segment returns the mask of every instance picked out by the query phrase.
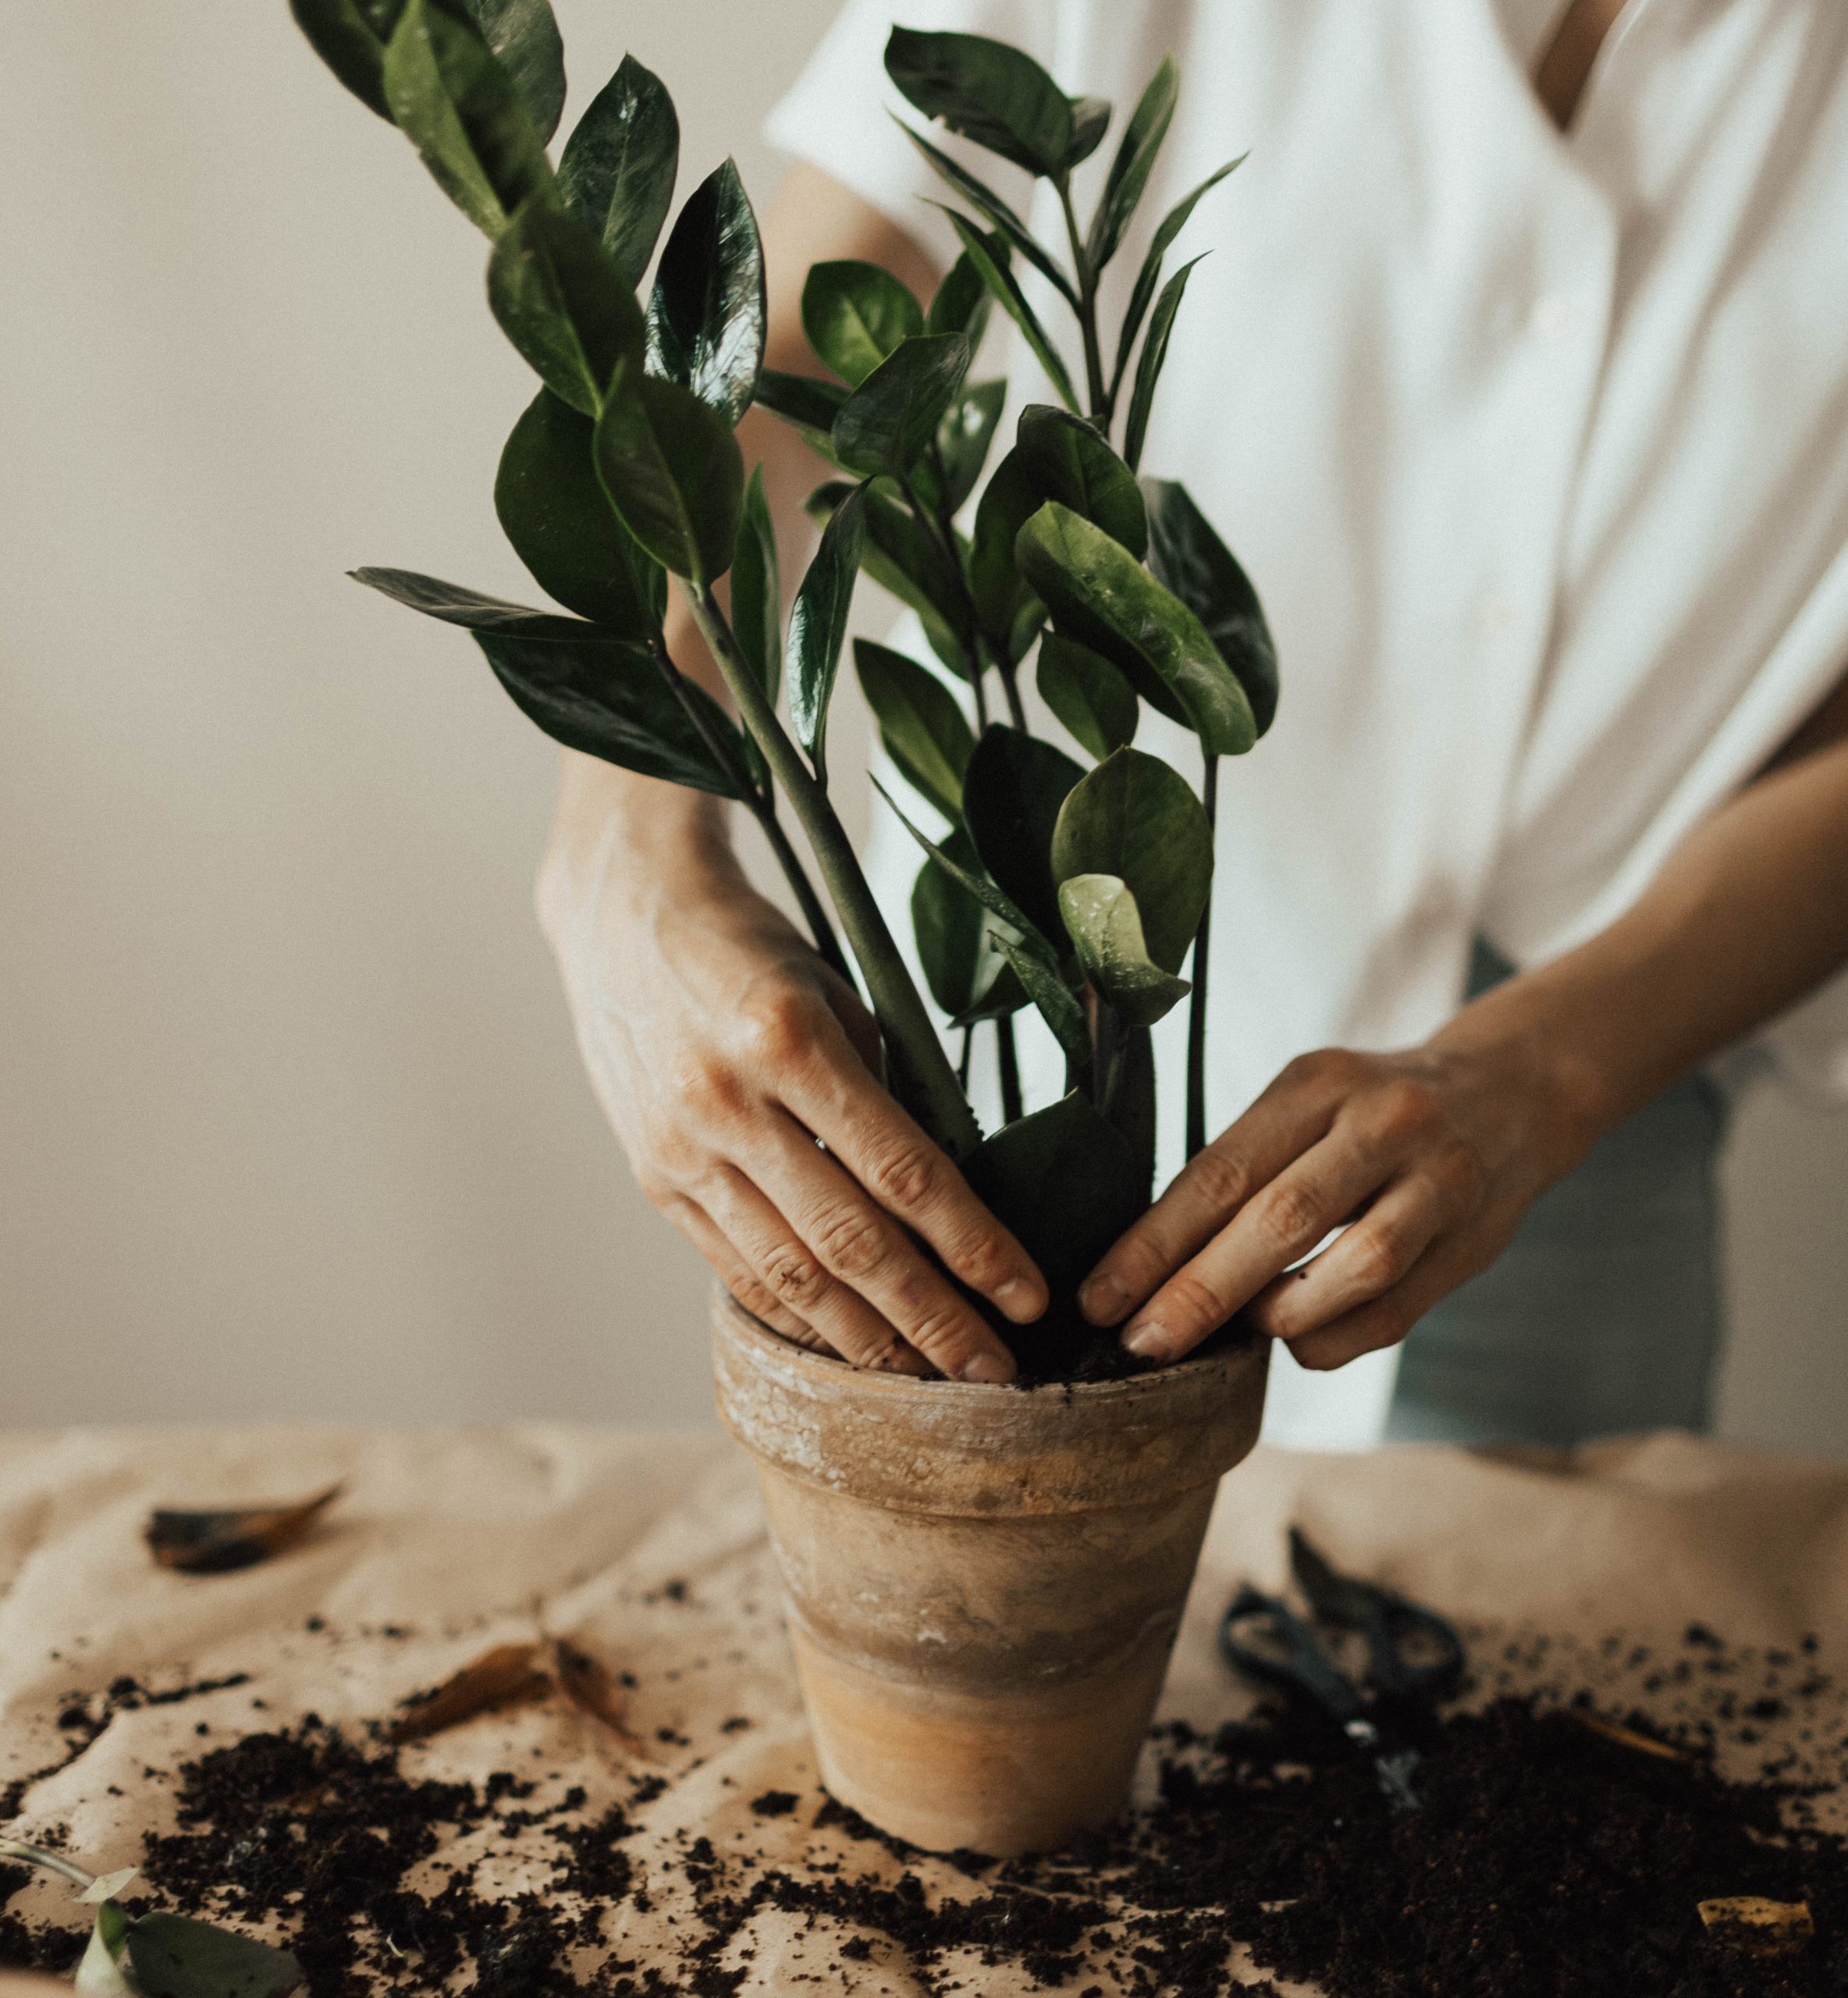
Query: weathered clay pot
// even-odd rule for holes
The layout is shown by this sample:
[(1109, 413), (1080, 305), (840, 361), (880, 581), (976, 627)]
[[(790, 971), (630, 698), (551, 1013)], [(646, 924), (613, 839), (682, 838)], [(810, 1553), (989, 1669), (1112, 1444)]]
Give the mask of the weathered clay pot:
[(724, 1423), (756, 1459), (821, 1774), (830, 1793), (882, 1828), (930, 1850), (972, 1848), (1003, 1857), (1049, 1848), (1108, 1819), (1121, 1804), (1159, 1693), (1219, 1477), (1250, 1450), (1259, 1428), (1269, 1347), (1250, 1344), (1125, 1381), (1019, 1390), (862, 1371), (791, 1345), (742, 1310), (721, 1289), (713, 1311), (717, 1402)]

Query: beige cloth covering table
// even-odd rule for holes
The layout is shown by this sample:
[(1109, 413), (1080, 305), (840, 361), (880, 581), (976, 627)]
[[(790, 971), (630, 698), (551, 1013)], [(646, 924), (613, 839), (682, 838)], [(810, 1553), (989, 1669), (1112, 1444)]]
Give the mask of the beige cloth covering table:
[[(723, 1437), (517, 1424), (471, 1431), (400, 1432), (301, 1427), (131, 1432), (80, 1430), (0, 1438), (0, 1785), (60, 1755), (57, 1716), (71, 1698), (129, 1674), (152, 1690), (247, 1672), (249, 1683), (174, 1705), (119, 1713), (88, 1749), (27, 1790), (15, 1836), (61, 1827), (72, 1853), (98, 1871), (135, 1863), (143, 1833), (171, 1823), (172, 1784), (145, 1775), (311, 1709), (337, 1724), (380, 1719), (494, 1643), (545, 1634), (570, 1638), (636, 1681), (627, 1719), (666, 1784), (626, 1847), (641, 1872), (690, 1833), (794, 1868), (809, 1854), (898, 1871), (880, 1847), (810, 1829), (818, 1798), (750, 1466)], [(1384, 1580), (1497, 1639), (1526, 1631), (1675, 1639), (1696, 1618), (1738, 1644), (1793, 1644), (1814, 1632), (1825, 1667), (1848, 1666), (1848, 1469), (1661, 1434), (1541, 1460), (1416, 1446), (1342, 1459), (1262, 1450), (1224, 1481), (1169, 1683), (1164, 1711), (1210, 1723), (1238, 1702), (1213, 1649), (1213, 1615), (1242, 1578), (1282, 1581), (1285, 1525), (1298, 1520), (1341, 1566)], [(588, 1789), (591, 1809), (631, 1795), (632, 1753), (594, 1721), (556, 1701), (478, 1719), (404, 1754), (421, 1770), (480, 1781), (499, 1768), (553, 1772)], [(155, 1567), (140, 1531), (152, 1506), (238, 1503), (301, 1495), (338, 1478), (346, 1495), (307, 1541), (265, 1565), (225, 1576), (187, 1577)], [(842, 1962), (834, 1936), (770, 1911), (753, 1922), (748, 1993), (777, 1992), (799, 1968), (810, 1993), (920, 1990), (898, 1961)], [(624, 1901), (605, 1919), (608, 1950), (670, 1971), (677, 1952), (672, 1869), (645, 1913)], [(514, 1847), (486, 1852), (478, 1878), (485, 1892), (546, 1881), (545, 1858)], [(803, 1808), (774, 1819), (753, 1815), (749, 1801), (773, 1787), (803, 1794)], [(16, 1912), (59, 1916), (66, 1891), (48, 1882), (19, 1896)], [(919, 1862), (927, 1885), (968, 1893), (970, 1883), (933, 1861)], [(1005, 1994), (1011, 1973), (989, 1970), (968, 1988)]]

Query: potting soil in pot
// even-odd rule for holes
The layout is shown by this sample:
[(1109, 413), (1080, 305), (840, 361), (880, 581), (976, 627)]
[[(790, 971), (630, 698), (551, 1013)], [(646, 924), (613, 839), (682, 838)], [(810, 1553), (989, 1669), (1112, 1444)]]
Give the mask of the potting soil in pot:
[[(1266, 1710), (1204, 1739), (1177, 1725), (1159, 1736), (1159, 1797), (1115, 1832), (1073, 1852), (1026, 1863), (925, 1860), (873, 1833), (817, 1793), (772, 1789), (746, 1799), (748, 1827), (723, 1837), (652, 1823), (670, 1785), (656, 1772), (631, 1772), (627, 1803), (595, 1806), (549, 1764), (448, 1782), (416, 1774), (410, 1751), (310, 1718), (206, 1747), (179, 1770), (175, 1829), (148, 1840), (143, 1873), (169, 1905), (258, 1925), (277, 1916), (318, 1994), (390, 1991), (718, 1998), (748, 1985), (763, 1938), (778, 1933), (784, 1980), (871, 1994), (1046, 1987), (1096, 1998), (1187, 1998), (1298, 1979), (1340, 1998), (1605, 1998), (1614, 1991), (1685, 1998), (1816, 1998), (1848, 1990), (1848, 1864), (1837, 1817), (1848, 1768), (1848, 1701), (1811, 1651), (1731, 1648), (1697, 1626), (1672, 1651), (1472, 1633), (1477, 1684), (1462, 1707), (1422, 1726), (1421, 1810), (1395, 1815), (1365, 1763), (1320, 1723)], [(80, 1932), (0, 1913), (0, 1967), (73, 1968)], [(1704, 1923), (1699, 1905), (1744, 1897), (1807, 1911), (1779, 1944), (1734, 1922)], [(671, 1950), (628, 1958), (605, 1941), (624, 1907), (666, 1914)], [(492, 1855), (515, 1849), (538, 1865), (517, 1893), (490, 1888)], [(23, 1872), (0, 1867), (0, 1900), (25, 1885)], [(457, 1864), (457, 1832), (478, 1857)]]

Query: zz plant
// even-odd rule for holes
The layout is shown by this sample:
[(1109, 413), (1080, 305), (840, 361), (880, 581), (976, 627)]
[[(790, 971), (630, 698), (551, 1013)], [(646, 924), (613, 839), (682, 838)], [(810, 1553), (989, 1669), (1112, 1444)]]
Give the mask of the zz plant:
[[(871, 263), (822, 262), (807, 273), (801, 318), (826, 379), (766, 368), (764, 258), (751, 204), (729, 161), (693, 190), (671, 225), (645, 302), (637, 294), (672, 204), (679, 140), (674, 107), (659, 79), (627, 56), (552, 162), (547, 151), (565, 96), (562, 48), (548, 0), (291, 0), (297, 21), (341, 82), (410, 138), (442, 189), (490, 238), (489, 307), (542, 385), (503, 451), (494, 492), (500, 523), (536, 582), (567, 612), (526, 609), (419, 574), (364, 568), (359, 581), (471, 633), (515, 703), (558, 741), (631, 770), (737, 800), (763, 827), (823, 958), (851, 979), (837, 921), (883, 1034), (890, 1088), (1040, 1262), (1056, 1299), (1041, 1336), (1071, 1327), (1071, 1289), (1150, 1200), (1155, 1153), (1152, 1023), (1189, 995), (1187, 1149), (1203, 1143), (1204, 1026), (1214, 806), (1221, 759), (1249, 751), (1275, 712), (1276, 659), (1259, 602), (1242, 568), (1179, 483), (1137, 475), (1153, 396), (1192, 263), (1163, 276), (1168, 251), (1202, 197), (1239, 162), (1210, 174), (1160, 219), (1107, 352), (1099, 279), (1124, 241), (1172, 118), (1179, 77), (1164, 59), (1125, 123), (1088, 223), (1075, 210), (1071, 176), (1104, 138), (1111, 107), (1066, 94), (1028, 55), (987, 37), (894, 29), (884, 58), (889, 77), (917, 112), (1053, 187), (1064, 221), (1062, 252), (1039, 241), (1015, 206), (918, 129), (904, 128), (945, 185), (961, 255), (928, 302)], [(862, 570), (917, 613), (937, 666), (862, 640), (855, 663), (887, 750), (938, 830), (890, 799), (925, 851), (910, 909), (929, 991), (960, 1040), (951, 1058), (830, 799), (827, 725), (856, 578)], [(734, 427), (754, 403), (796, 426), (836, 472), (811, 498), (822, 531), (784, 626), (776, 543), (760, 475), (746, 477)], [(968, 377), (993, 305), (1016, 325), (1058, 399), (1022, 411), (1014, 439), (990, 467), (1006, 385)], [(1013, 1017), (1036, 1008), (1064, 1051), (1067, 1093), (1023, 1115)], [(663, 638), (670, 577), (725, 677), (742, 727), (675, 666)], [(996, 1036), (1005, 1122), (985, 1138), (965, 1096), (971, 1035), (982, 1025)], [(1197, 738), (1199, 783), (1132, 744), (1144, 705)], [(1036, 272), (1075, 321), (1082, 371), (1073, 371), (1021, 284), (1022, 268)], [(1029, 728), (1021, 684), (1028, 674), (1086, 762)], [(783, 799), (805, 834), (833, 919), (778, 816)]]

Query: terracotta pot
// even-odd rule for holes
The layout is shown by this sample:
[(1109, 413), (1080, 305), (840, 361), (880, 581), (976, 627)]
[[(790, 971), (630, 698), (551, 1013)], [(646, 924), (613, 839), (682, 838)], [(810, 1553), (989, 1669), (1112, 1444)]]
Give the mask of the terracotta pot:
[(1159, 1694), (1219, 1477), (1252, 1449), (1260, 1424), (1269, 1346), (1260, 1342), (1124, 1381), (1022, 1390), (865, 1372), (791, 1344), (745, 1312), (721, 1289), (713, 1307), (717, 1399), (721, 1419), (756, 1459), (821, 1774), (830, 1793), (884, 1829), (930, 1850), (969, 1848), (1003, 1857), (1050, 1848), (1106, 1821), (1121, 1807)]

